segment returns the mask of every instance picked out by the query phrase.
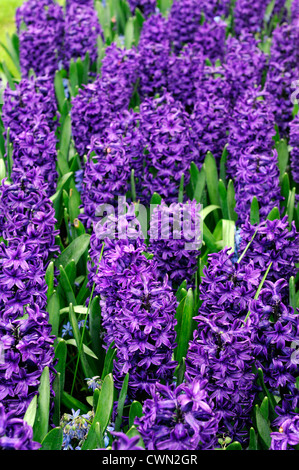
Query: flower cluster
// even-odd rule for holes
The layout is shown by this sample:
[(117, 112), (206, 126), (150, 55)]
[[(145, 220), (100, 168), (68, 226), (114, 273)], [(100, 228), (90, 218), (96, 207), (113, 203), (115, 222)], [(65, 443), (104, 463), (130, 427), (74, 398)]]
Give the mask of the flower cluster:
[(290, 126), (290, 134), (289, 141), (291, 148), (291, 153), (290, 151), (291, 159), (291, 166), (292, 176), (295, 183), (299, 183), (299, 114), (291, 121)]
[(194, 285), (194, 276), (198, 268), (198, 263), (199, 249), (201, 244), (200, 239), (200, 216), (199, 212), (200, 208), (196, 201), (189, 201), (188, 204), (177, 203), (173, 203), (168, 206), (163, 200), (153, 211), (151, 219), (150, 237), (148, 251), (153, 254), (159, 270), (162, 276), (170, 272), (169, 278), (174, 288), (179, 286), (183, 280), (187, 280), (188, 287)]
[(143, 439), (146, 449), (151, 450), (205, 450), (213, 448), (216, 443), (216, 435), (218, 431), (219, 415), (213, 407), (212, 401), (209, 397), (207, 391), (207, 381), (194, 379), (180, 385), (176, 387), (174, 384), (168, 386), (158, 383), (150, 387), (151, 397), (145, 400), (143, 407), (143, 417), (135, 421), (138, 425), (138, 429)]
[(134, 14), (136, 9), (139, 9), (142, 14), (146, 18), (153, 14), (155, 12), (156, 8), (156, 0), (128, 0), (128, 1), (130, 8), (132, 14)]
[(281, 136), (284, 137), (288, 135), (289, 131), (289, 124), (292, 120), (293, 104), (291, 98), (292, 90), (291, 85), (298, 77), (298, 47), (294, 47), (294, 44), (298, 44), (298, 26), (295, 24), (285, 24), (280, 25), (274, 30), (271, 45), (267, 76), (265, 87), (270, 96), (276, 123), (278, 127)]
[[(114, 363), (114, 376), (116, 388), (121, 388), (124, 376), (129, 372), (129, 378), (128, 397), (140, 399), (148, 394), (150, 385), (162, 380), (168, 382), (172, 380), (173, 370), (176, 364), (172, 359), (172, 355), (175, 345), (174, 317), (176, 306), (176, 298), (167, 283), (167, 277), (161, 283), (156, 264), (145, 256), (146, 246), (140, 238), (131, 239), (125, 235), (134, 219), (134, 206), (130, 208), (128, 214), (119, 218), (122, 225), (118, 238), (112, 240), (108, 237), (100, 239), (100, 228), (92, 234), (90, 255), (93, 266), (89, 266), (89, 280), (95, 285), (94, 294), (99, 294), (101, 299), (102, 317), (102, 322), (105, 333), (105, 343), (107, 348), (113, 343), (116, 350), (116, 359)], [(105, 245), (102, 259), (99, 264), (100, 248), (104, 240)], [(108, 218), (108, 222), (102, 228), (104, 234), (114, 218)]]

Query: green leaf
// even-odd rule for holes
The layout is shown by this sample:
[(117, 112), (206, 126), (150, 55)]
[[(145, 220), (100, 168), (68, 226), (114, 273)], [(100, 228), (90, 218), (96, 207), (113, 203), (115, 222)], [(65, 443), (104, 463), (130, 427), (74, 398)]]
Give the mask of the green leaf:
[(255, 405), (255, 415), (258, 434), (260, 438), (263, 445), (264, 445), (268, 450), (271, 444), (271, 430), (267, 421), (262, 414), (258, 406), (259, 405)]
[(34, 441), (41, 443), (48, 431), (49, 422), (50, 400), (50, 389), (49, 368), (50, 367), (46, 366), (43, 371), (40, 380), (40, 384), (38, 389), (37, 408), (36, 418), (34, 423), (33, 430), (33, 437)]
[(212, 212), (220, 208), (220, 206), (214, 205), (209, 205), (205, 207), (200, 211), (200, 216), (202, 221), (204, 221), (207, 216)]
[(63, 436), (63, 429), (60, 427), (56, 427), (52, 429), (51, 429), (47, 435), (45, 437), (42, 442), (42, 447), (38, 450), (61, 450), (62, 448)]
[(29, 426), (33, 427), (35, 421), (37, 408), (37, 395), (35, 395), (30, 402), (30, 403), (25, 413), (23, 420), (28, 423)]
[(203, 240), (206, 245), (211, 253), (219, 251), (217, 245), (217, 241), (205, 223), (204, 221), (203, 224)]
[(117, 407), (117, 415), (115, 421), (115, 431), (118, 431), (117, 432), (121, 430), (121, 426), (125, 401), (127, 394), (129, 378), (129, 374), (128, 372), (124, 378), (121, 390), (118, 398)]
[(73, 259), (77, 265), (79, 260), (88, 248), (90, 239), (90, 234), (84, 234), (79, 237), (73, 240), (70, 244), (57, 258), (54, 263), (56, 267), (59, 267), (60, 265), (65, 266)]
[[(83, 73), (82, 80), (81, 84), (88, 84), (89, 75), (90, 63), (90, 55), (88, 51), (85, 55), (83, 63)], [(102, 41), (102, 39), (100, 34), (98, 37), (98, 41), (100, 37), (101, 41)]]
[(0, 184), (2, 181), (6, 176), (6, 169), (5, 162), (3, 158), (1, 158), (0, 161)]
[(98, 50), (97, 59), (97, 73), (99, 74), (101, 70), (102, 65), (102, 61), (105, 55), (105, 45), (102, 39), (101, 35), (99, 35), (97, 39), (97, 52)]
[(53, 384), (54, 400), (54, 407), (52, 420), (54, 425), (59, 426), (60, 422), (61, 414), (61, 398), (62, 392), (60, 383), (61, 381), (61, 376), (60, 372), (56, 372), (55, 377)]
[(126, 435), (130, 438), (137, 436), (140, 438), (137, 444), (138, 447), (143, 447), (141, 448), (145, 449), (145, 446), (140, 434), (135, 426), (134, 425), (127, 431)]
[(190, 287), (184, 300), (184, 304), (183, 309), (181, 316), (180, 323), (180, 327), (177, 333), (177, 347), (175, 351), (175, 359), (179, 364), (184, 356), (185, 358), (187, 353), (189, 342), (191, 340), (194, 328), (193, 318), (194, 300), (193, 292)]
[(71, 285), (73, 286), (75, 282), (76, 276), (76, 264), (74, 260), (71, 260), (65, 267), (64, 269), (67, 276)]
[(153, 194), (151, 198), (150, 204), (153, 205), (160, 205), (162, 200), (161, 196), (157, 193), (156, 192), (154, 193)]
[(256, 196), (254, 196), (251, 203), (250, 216), (250, 223), (253, 225), (259, 224), (260, 223), (259, 208), (259, 204), (257, 199)]
[(187, 282), (185, 279), (178, 288), (176, 292), (176, 297), (179, 303), (187, 294)]
[(77, 92), (78, 92), (79, 82), (78, 71), (77, 64), (74, 60), (73, 57), (70, 62), (69, 73), (69, 79), (71, 90), (71, 92), (72, 96), (76, 96)]

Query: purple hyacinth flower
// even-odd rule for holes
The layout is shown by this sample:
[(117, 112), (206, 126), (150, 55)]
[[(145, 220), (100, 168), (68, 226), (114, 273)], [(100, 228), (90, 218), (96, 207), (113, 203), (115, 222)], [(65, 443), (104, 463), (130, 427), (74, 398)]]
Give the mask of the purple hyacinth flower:
[(37, 442), (33, 442), (33, 431), (30, 425), (29, 425), (22, 419), (15, 415), (13, 411), (6, 412), (4, 407), (2, 403), (0, 403), (0, 450), (37, 450), (42, 446)]

